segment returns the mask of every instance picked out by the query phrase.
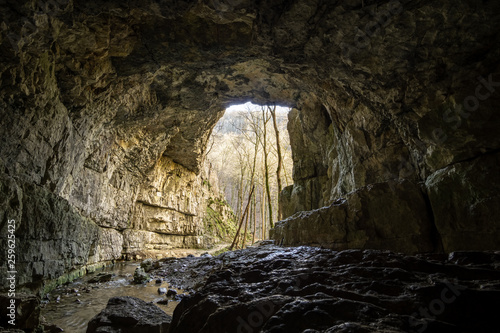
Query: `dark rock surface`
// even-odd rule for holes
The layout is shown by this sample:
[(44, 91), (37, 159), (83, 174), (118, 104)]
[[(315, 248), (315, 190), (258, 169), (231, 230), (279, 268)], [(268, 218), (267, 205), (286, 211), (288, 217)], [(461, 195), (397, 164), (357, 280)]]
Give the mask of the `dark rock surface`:
[(492, 332), (498, 332), (498, 310), (500, 306), (500, 252), (455, 252), (448, 255), (437, 255), (433, 254), (412, 256), (385, 251), (365, 250), (346, 250), (338, 252), (331, 250), (307, 247), (285, 248), (273, 246), (265, 246), (227, 253), (213, 258), (182, 259), (167, 267), (165, 273), (172, 269), (178, 271), (177, 282), (183, 284), (180, 277), (190, 280), (192, 276), (204, 276), (204, 281), (196, 288), (196, 292), (184, 298), (175, 310), (170, 333), (227, 332), (309, 332)]
[(107, 282), (111, 280), (113, 276), (113, 274), (111, 273), (100, 273), (90, 279), (89, 280), (88, 282), (91, 283), (98, 283)]
[[(29, 332), (34, 331), (37, 329), (40, 323), (40, 300), (34, 295), (20, 293), (16, 293), (14, 297), (12, 297), (8, 294), (0, 294), (0, 331), (2, 327), (6, 329), (15, 329), (24, 330)], [(13, 304), (11, 300), (15, 300)], [(12, 325), (13, 322), (16, 325)]]
[(172, 318), (155, 305), (144, 301), (134, 297), (124, 296), (122, 297), (115, 297), (110, 299), (106, 308), (89, 322), (87, 333), (109, 332), (110, 333), (165, 333), (169, 332), (169, 326)]
[(441, 238), (431, 223), (430, 209), (425, 198), (424, 189), (420, 186), (408, 181), (394, 181), (369, 185), (353, 192), (336, 201), (329, 206), (315, 210), (298, 213), (287, 219), (277, 222), (274, 229), (273, 237), (277, 244), (288, 246), (306, 245), (323, 247), (337, 250), (350, 249), (390, 249), (397, 252), (411, 253), (442, 252)]
[(493, 217), (500, 215), (500, 206), (497, 201), (500, 196), (500, 172), (496, 169), (500, 164), (500, 154), (486, 155), (469, 162), (458, 163), (440, 170), (427, 179), (425, 185), (428, 192), (436, 227), (441, 237), (445, 251), (452, 249), (472, 250), (482, 248), (498, 249), (500, 242), (497, 237), (499, 233), (499, 219)]

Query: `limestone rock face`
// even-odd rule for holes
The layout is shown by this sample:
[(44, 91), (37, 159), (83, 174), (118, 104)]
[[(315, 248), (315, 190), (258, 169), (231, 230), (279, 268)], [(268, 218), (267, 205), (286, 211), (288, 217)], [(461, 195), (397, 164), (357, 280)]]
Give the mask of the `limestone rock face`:
[(422, 189), (418, 186), (408, 181), (372, 184), (359, 189), (336, 201), (329, 206), (314, 210), (297, 213), (291, 217), (277, 223), (273, 235), (275, 241), (287, 246), (307, 245), (316, 246), (338, 250), (351, 249), (383, 249), (390, 248), (397, 252), (412, 253), (432, 252), (440, 249), (439, 239), (432, 239), (437, 236), (431, 228), (429, 211)]
[[(78, 273), (78, 269), (89, 262), (89, 256), (93, 248), (97, 246), (100, 240), (99, 227), (91, 220), (82, 216), (65, 200), (59, 197), (45, 188), (28, 183), (17, 182), (4, 176), (1, 187), (16, 195), (8, 200), (5, 219), (15, 219), (16, 236), (15, 249), (15, 267), (18, 286), (26, 286), (36, 289), (43, 286), (43, 279), (57, 279), (74, 271), (73, 275)], [(7, 258), (6, 256), (0, 260), (2, 276), (7, 276)], [(7, 222), (1, 227), (3, 235), (7, 239)], [(1, 243), (4, 250), (7, 246), (7, 241)]]
[(500, 225), (497, 217), (500, 213), (499, 199), (500, 193), (500, 174), (497, 169), (500, 164), (500, 154), (485, 155), (473, 160), (455, 164), (437, 171), (428, 178), (426, 183), (437, 229), (442, 239), (445, 251), (456, 248), (461, 248), (465, 250), (482, 249), (490, 249), (498, 246), (498, 238), (500, 234)]
[[(428, 192), (418, 202), (430, 200), (427, 226), (423, 226), (420, 212), (414, 212), (416, 225), (405, 230), (437, 230), (446, 234), (442, 241), (447, 251), (463, 248), (474, 249), (478, 237), (464, 237), (469, 230), (486, 239), (484, 244), (498, 244), (498, 212), (487, 207), (499, 206), (496, 184), (472, 177), (473, 167), (496, 174), (499, 168), (482, 157), (500, 149), (498, 102), (500, 81), (498, 74), (500, 5), (496, 2), (450, 1), (418, 2), (403, 0), (357, 0), (335, 3), (309, 0), (285, 1), (162, 1), (150, 0), (128, 3), (118, 1), (46, 0), (41, 1), (4, 1), (0, 5), (0, 175), (1, 187), (0, 209), (2, 240), (7, 219), (18, 219), (18, 242), (23, 248), (23, 284), (80, 271), (86, 265), (120, 257), (120, 244), (125, 255), (149, 251), (164, 251), (173, 247), (203, 246), (203, 217), (209, 195), (204, 186), (204, 152), (211, 131), (227, 106), (237, 102), (276, 103), (292, 107), (289, 124), (294, 164), (294, 187), (286, 189), (282, 204), (287, 215), (328, 206), (341, 197), (357, 198), (367, 185), (402, 180), (425, 184)], [(401, 216), (372, 205), (370, 209), (361, 208), (365, 217), (390, 224)], [(444, 212), (451, 206), (462, 216), (454, 222)], [(445, 191), (461, 192), (454, 198), (446, 199)], [(427, 248), (432, 239), (411, 248)], [(466, 214), (456, 204), (464, 199)], [(382, 197), (396, 198), (384, 190)], [(412, 186), (408, 196), (416, 195)]]
[(211, 189), (205, 185), (208, 178), (207, 169), (203, 169), (201, 176), (174, 162), (169, 158), (162, 155), (146, 179), (147, 186), (143, 186), (137, 195), (134, 209), (131, 215), (129, 224), (124, 232), (124, 241), (123, 254), (127, 256), (133, 255), (137, 252), (143, 253), (162, 253), (165, 257), (166, 250), (177, 248), (202, 248), (208, 246), (203, 237), (205, 212), (208, 198), (212, 195)]

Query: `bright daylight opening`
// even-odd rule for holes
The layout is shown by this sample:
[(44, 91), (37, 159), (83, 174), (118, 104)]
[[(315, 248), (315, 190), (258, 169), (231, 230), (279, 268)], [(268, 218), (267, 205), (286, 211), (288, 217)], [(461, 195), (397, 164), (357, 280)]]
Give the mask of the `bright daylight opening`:
[(279, 206), (279, 194), (283, 188), (292, 184), (292, 156), (289, 136), (287, 128), (289, 108), (275, 105), (256, 105), (249, 102), (241, 105), (234, 105), (228, 108), (213, 130), (208, 146), (208, 159), (218, 176), (220, 189), (225, 195), (227, 203), (231, 206), (235, 214), (235, 221), (240, 229), (240, 241), (236, 244), (244, 244), (267, 238), (269, 230), (279, 218), (281, 214)]

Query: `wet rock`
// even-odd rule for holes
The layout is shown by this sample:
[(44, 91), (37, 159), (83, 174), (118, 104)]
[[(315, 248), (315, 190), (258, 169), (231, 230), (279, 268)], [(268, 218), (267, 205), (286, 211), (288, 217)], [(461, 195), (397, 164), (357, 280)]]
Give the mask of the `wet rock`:
[(47, 322), (47, 321), (44, 316), (42, 316), (40, 317), (41, 321), (40, 326), (44, 327), (43, 328), (43, 332), (46, 333), (55, 333), (64, 332), (64, 330), (60, 327), (54, 324)]
[(8, 293), (3, 295), (3, 292), (0, 296), (0, 307), (2, 315), (0, 318), (0, 327), (9, 328), (14, 327), (8, 322), (14, 320), (15, 326), (16, 329), (20, 329), (28, 331), (33, 331), (40, 325), (40, 301), (36, 296), (22, 293), (16, 293), (14, 297), (10, 297)]
[(133, 281), (133, 283), (138, 284), (142, 284), (147, 282), (150, 280), (150, 276), (144, 272), (143, 268), (142, 267), (138, 267), (134, 272)]
[(155, 284), (160, 284), (164, 281), (161, 279), (156, 279), (155, 282)]
[(273, 246), (264, 246), (235, 252), (213, 258), (214, 262), (191, 262), (184, 259), (185, 270), (201, 270), (201, 266), (208, 265), (213, 271), (206, 279), (202, 287), (182, 300), (175, 310), (170, 333), (231, 332), (407, 332), (467, 332), (476, 331), (492, 333), (497, 331), (496, 309), (500, 308), (500, 252), (461, 252), (449, 256), (425, 255), (414, 256), (374, 250), (351, 250), (337, 251), (308, 247), (284, 248)]
[(178, 302), (180, 302), (183, 298), (187, 296), (189, 294), (177, 294), (174, 296), (174, 300)]
[(144, 260), (140, 263), (140, 267), (143, 268), (145, 272), (149, 272), (152, 268), (153, 270), (153, 260), (149, 258)]
[(93, 318), (89, 323), (86, 332), (91, 333), (105, 332), (124, 333), (130, 332), (139, 333), (164, 333), (168, 332), (171, 320), (172, 318), (155, 305), (141, 300), (134, 297), (124, 296), (111, 298), (108, 302), (106, 308)]
[(496, 168), (500, 163), (500, 153), (480, 157), (471, 161), (461, 162), (437, 171), (428, 177), (426, 184), (437, 229), (442, 240), (445, 252), (460, 250), (484, 250), (498, 247), (500, 234), (500, 223), (491, 223), (500, 213), (500, 174)]
[(161, 299), (163, 300), (158, 300), (160, 301), (156, 302), (158, 304), (167, 305), (171, 302), (173, 301), (169, 299)]
[(167, 297), (175, 297), (177, 295), (177, 291), (174, 289), (169, 289), (166, 294)]
[(44, 324), (43, 327), (44, 331), (42, 332), (47, 333), (55, 333), (64, 332), (64, 330), (56, 325), (52, 324)]
[(112, 273), (100, 273), (90, 279), (89, 280), (88, 282), (91, 283), (101, 283), (110, 281), (112, 279), (113, 275)]
[(160, 268), (151, 272), (156, 276), (160, 276), (172, 286), (179, 289), (189, 290), (190, 289), (196, 289), (196, 286), (201, 286), (209, 275), (222, 264), (222, 258), (227, 258), (227, 253), (224, 257), (220, 256), (214, 257), (175, 258), (169, 258), (163, 259), (163, 266)]

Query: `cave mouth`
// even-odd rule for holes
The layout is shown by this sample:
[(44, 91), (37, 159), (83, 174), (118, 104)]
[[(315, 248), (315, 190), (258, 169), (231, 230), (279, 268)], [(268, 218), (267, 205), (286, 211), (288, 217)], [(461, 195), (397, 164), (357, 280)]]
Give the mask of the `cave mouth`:
[[(254, 103), (250, 101), (248, 101), (248, 102), (229, 105), (225, 110), (226, 114), (228, 112), (232, 112), (244, 110), (256, 111), (260, 111), (261, 107), (271, 107), (276, 104), (272, 103)], [(276, 112), (279, 113), (288, 113), (291, 109), (292, 108), (284, 105), (276, 105)]]
[[(273, 104), (255, 104), (251, 102), (240, 104), (233, 104), (226, 108), (224, 114), (213, 128), (207, 147), (207, 159), (217, 176), (218, 188), (235, 214), (235, 220), (239, 221), (249, 215), (248, 222), (244, 222), (244, 229), (250, 228), (248, 234), (252, 234), (252, 242), (261, 239), (266, 239), (269, 235), (269, 229), (273, 227), (275, 222), (281, 219), (280, 202), (280, 193), (283, 188), (293, 184), (292, 174), (293, 162), (289, 135), (287, 127), (290, 107)], [(249, 201), (248, 210), (245, 215), (246, 206)], [(252, 187), (255, 191), (250, 195)]]

